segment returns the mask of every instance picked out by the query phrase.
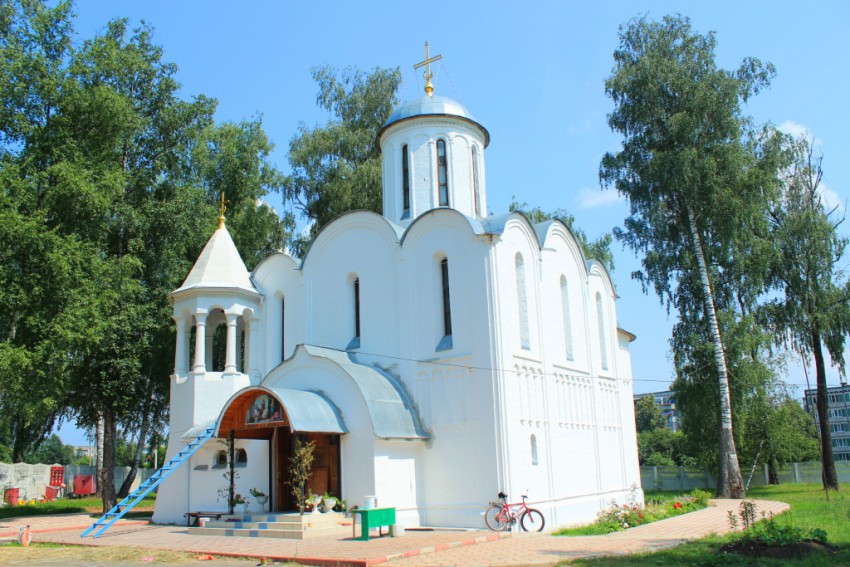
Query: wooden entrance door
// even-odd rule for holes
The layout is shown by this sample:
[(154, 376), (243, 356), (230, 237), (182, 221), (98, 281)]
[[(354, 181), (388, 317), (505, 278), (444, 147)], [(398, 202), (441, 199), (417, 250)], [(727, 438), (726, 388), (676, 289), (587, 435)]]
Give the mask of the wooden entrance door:
[(291, 494), (291, 487), (287, 484), (290, 459), (292, 448), (292, 435), (290, 427), (277, 427), (275, 433), (274, 440), (274, 506), (270, 510), (277, 511), (283, 511), (296, 509)]
[[(341, 493), (339, 445), (339, 435), (311, 433), (301, 434), (303, 440), (314, 443), (314, 458), (310, 477), (307, 483), (307, 490), (319, 495), (328, 492), (339, 498), (344, 497)], [(274, 450), (274, 511), (289, 511), (298, 509), (298, 505), (291, 493), (291, 486), (287, 484), (293, 446), (293, 435), (289, 427), (278, 427), (275, 432), (273, 444)]]

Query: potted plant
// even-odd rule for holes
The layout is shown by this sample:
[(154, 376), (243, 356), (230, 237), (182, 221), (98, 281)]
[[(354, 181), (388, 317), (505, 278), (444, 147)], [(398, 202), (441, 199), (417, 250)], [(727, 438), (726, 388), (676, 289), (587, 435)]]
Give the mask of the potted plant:
[(249, 503), (249, 500), (238, 493), (236, 493), (233, 498), (231, 503), (235, 514), (245, 514)]
[(250, 491), (251, 494), (260, 507), (260, 512), (265, 512), (265, 505), (268, 500), (268, 496), (263, 492), (257, 488), (251, 488)]
[(322, 498), (322, 512), (326, 513), (333, 511), (337, 503), (337, 498), (327, 491)]
[(301, 436), (295, 436), (289, 470), (290, 478), (287, 483), (291, 488), (295, 502), (299, 502), (299, 512), (303, 516), (306, 502), (304, 495), (306, 484), (309, 478), (314, 457), (314, 446), (313, 442), (305, 442)]
[(319, 506), (322, 501), (322, 496), (316, 494), (310, 491), (307, 498), (307, 502), (312, 508), (312, 513), (319, 513)]

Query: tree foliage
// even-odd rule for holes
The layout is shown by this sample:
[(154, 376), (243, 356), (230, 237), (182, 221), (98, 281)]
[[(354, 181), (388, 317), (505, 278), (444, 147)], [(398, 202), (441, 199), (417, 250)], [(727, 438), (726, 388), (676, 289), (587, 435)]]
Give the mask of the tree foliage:
[(741, 104), (768, 84), (774, 69), (751, 58), (745, 59), (737, 71), (719, 69), (714, 61), (715, 35), (694, 33), (687, 17), (667, 16), (660, 23), (639, 18), (620, 28), (620, 45), (614, 54), (615, 66), (604, 87), (616, 106), (608, 119), (610, 127), (623, 135), (621, 151), (605, 154), (600, 165), (600, 180), (604, 187), (613, 187), (629, 198), (630, 212), (623, 229), (615, 229), (615, 236), (642, 256), (642, 269), (632, 274), (646, 289), (652, 287), (664, 303), (706, 321), (705, 330), (713, 348), (714, 374), (719, 392), (720, 436), (719, 495), (742, 497), (743, 487), (733, 433), (727, 366), (714, 303), (718, 282), (711, 279), (713, 265), (733, 266), (729, 259), (740, 250), (739, 246), (755, 247), (748, 235), (762, 232), (764, 199), (773, 189), (775, 163), (769, 139), (749, 135), (749, 121), (742, 113)]
[(817, 407), (820, 424), (824, 487), (838, 489), (838, 478), (834, 461), (828, 411), (828, 397), (823, 347), (825, 346), (832, 362), (843, 374), (845, 366), (844, 351), (847, 334), (850, 330), (850, 283), (843, 276), (841, 264), (849, 240), (838, 233), (837, 227), (843, 220), (825, 206), (820, 188), (822, 176), (822, 158), (815, 155), (811, 142), (805, 138), (787, 141), (789, 165), (784, 174), (781, 196), (773, 202), (770, 212), (771, 228), (770, 234), (777, 251), (770, 271), (778, 294), (761, 309), (765, 319), (774, 331), (777, 343), (788, 346), (807, 357), (811, 355), (815, 362), (817, 390)]
[(361, 209), (382, 213), (382, 161), (376, 142), (378, 132), (398, 102), (397, 93), (401, 80), (400, 69), (373, 69), (369, 74), (356, 69), (339, 70), (326, 66), (312, 69), (312, 74), (319, 87), (316, 103), (332, 116), (325, 125), (309, 128), (302, 123), (290, 142), (289, 157), (291, 173), (284, 181), (284, 196), (311, 223), (309, 235), (301, 237), (293, 243), (294, 253), (301, 255), (310, 241), (325, 224), (347, 211)]
[(650, 396), (639, 397), (635, 402), (635, 414), (636, 428), (638, 433), (649, 432), (658, 429), (665, 428), (666, 420), (660, 408)]
[[(104, 421), (104, 508), (113, 505), (112, 461), (119, 425), (135, 434), (139, 448), (163, 430), (168, 404), (168, 380), (174, 355), (174, 333), (167, 293), (180, 285), (215, 227), (220, 192), (227, 193), (229, 217), (239, 251), (251, 267), (287, 241), (292, 219), (280, 219), (262, 200), (267, 193), (281, 190), (284, 178), (267, 159), (272, 148), (259, 119), (218, 125), (214, 122), (215, 100), (200, 95), (190, 100), (181, 98), (176, 65), (163, 61), (161, 48), (152, 42), (153, 30), (145, 24), (133, 29), (127, 20), (110, 21), (101, 34), (72, 46), (73, 18), (69, 4), (22, 1), (0, 5), (0, 179), (4, 191), (0, 192), (0, 296), (10, 308), (0, 315), (0, 436), (0, 443), (12, 445), (17, 458), (47, 435), (58, 417), (74, 414), (84, 426)], [(142, 452), (137, 450), (132, 462), (136, 467)]]

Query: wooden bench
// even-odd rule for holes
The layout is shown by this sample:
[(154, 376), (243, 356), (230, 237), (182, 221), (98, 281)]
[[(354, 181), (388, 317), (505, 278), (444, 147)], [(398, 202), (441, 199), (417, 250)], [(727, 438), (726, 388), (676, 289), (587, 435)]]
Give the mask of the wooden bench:
[(192, 527), (198, 527), (200, 518), (204, 517), (207, 518), (213, 518), (217, 520), (222, 519), (220, 518), (227, 513), (221, 512), (188, 512), (183, 514), (187, 519), (187, 526)]
[[(379, 528), (379, 536), (382, 536), (382, 526), (390, 527), (396, 524), (396, 508), (374, 508), (372, 509), (355, 509), (351, 511), (353, 515), (360, 515), (361, 519), (361, 537), (356, 539), (367, 541), (369, 540), (369, 529), (374, 528)], [(356, 537), (356, 521), (352, 522), (353, 528), (353, 537)]]

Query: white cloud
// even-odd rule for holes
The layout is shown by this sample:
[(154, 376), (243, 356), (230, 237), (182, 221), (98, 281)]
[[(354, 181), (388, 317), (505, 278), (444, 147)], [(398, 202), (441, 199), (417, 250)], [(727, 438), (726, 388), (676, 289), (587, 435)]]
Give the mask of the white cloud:
[(608, 206), (625, 201), (625, 197), (621, 196), (616, 190), (610, 189), (605, 190), (597, 189), (592, 189), (585, 187), (580, 190), (577, 197), (577, 201), (580, 207), (586, 209)]
[(813, 146), (817, 148), (821, 145), (821, 140), (813, 136), (810, 129), (806, 126), (790, 120), (787, 120), (777, 127), (778, 130), (795, 138), (804, 137), (812, 141)]
[(834, 209), (839, 212), (845, 211), (845, 204), (841, 197), (834, 191), (828, 187), (825, 183), (821, 182), (818, 187), (818, 189), (823, 199), (823, 203), (826, 211), (830, 211)]

